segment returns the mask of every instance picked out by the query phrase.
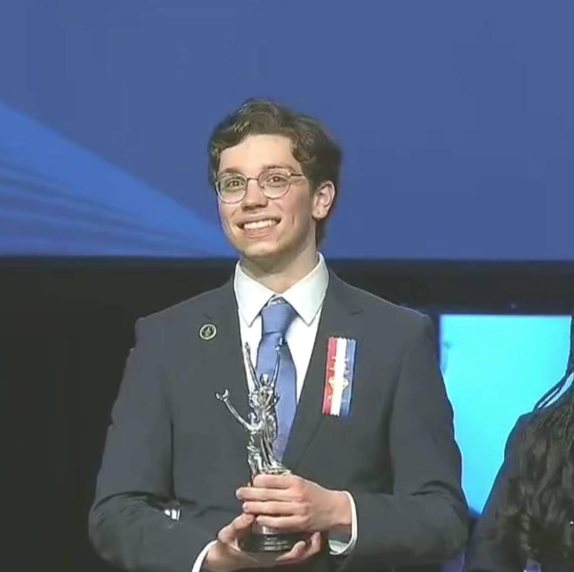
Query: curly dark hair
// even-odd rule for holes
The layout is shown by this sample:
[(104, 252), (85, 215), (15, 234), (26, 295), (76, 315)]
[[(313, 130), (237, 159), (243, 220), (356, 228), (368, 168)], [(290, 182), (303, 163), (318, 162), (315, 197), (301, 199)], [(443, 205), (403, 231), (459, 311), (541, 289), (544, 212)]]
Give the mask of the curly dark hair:
[[(316, 190), (321, 184), (328, 181), (332, 182), (336, 190), (334, 201), (329, 213), (331, 216), (339, 194), (340, 171), (342, 160), (342, 150), (327, 129), (316, 118), (296, 112), (284, 105), (268, 99), (259, 99), (253, 98), (245, 101), (238, 109), (227, 116), (214, 128), (208, 144), (209, 165), (208, 176), (210, 184), (215, 185), (221, 154), (225, 149), (237, 145), (250, 135), (281, 135), (290, 139), (293, 147), (293, 156), (301, 165), (304, 174), (310, 182), (312, 191)], [(324, 238), (327, 218), (317, 221), (317, 244)]]
[(513, 540), (509, 543), (524, 559), (531, 558), (541, 562), (559, 556), (569, 559), (574, 557), (574, 382), (568, 384), (574, 371), (574, 317), (572, 317), (570, 334), (571, 346), (566, 372), (561, 380), (540, 398), (519, 437), (516, 446), (517, 475), (509, 479), (506, 501), (497, 514), (500, 524), (499, 535)]

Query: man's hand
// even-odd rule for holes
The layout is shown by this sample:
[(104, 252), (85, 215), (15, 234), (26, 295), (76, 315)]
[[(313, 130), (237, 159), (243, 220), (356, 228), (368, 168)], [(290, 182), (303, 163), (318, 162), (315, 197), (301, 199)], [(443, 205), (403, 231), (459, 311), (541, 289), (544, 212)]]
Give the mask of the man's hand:
[(285, 532), (307, 532), (311, 533), (338, 530), (350, 533), (352, 517), (351, 503), (346, 493), (339, 491), (331, 491), (303, 478), (293, 475), (279, 476), (262, 474), (255, 477), (252, 486), (239, 488), (236, 495), (242, 502), (245, 515), (254, 515), (258, 524)]
[(255, 554), (242, 551), (239, 547), (239, 540), (249, 533), (250, 528), (254, 521), (254, 515), (242, 514), (220, 530), (216, 541), (207, 553), (203, 567), (212, 572), (231, 572), (239, 569), (267, 567), (300, 563), (319, 552), (321, 545), (321, 538), (319, 533), (312, 534), (307, 544), (302, 541), (297, 543), (290, 552), (277, 554), (269, 553)]

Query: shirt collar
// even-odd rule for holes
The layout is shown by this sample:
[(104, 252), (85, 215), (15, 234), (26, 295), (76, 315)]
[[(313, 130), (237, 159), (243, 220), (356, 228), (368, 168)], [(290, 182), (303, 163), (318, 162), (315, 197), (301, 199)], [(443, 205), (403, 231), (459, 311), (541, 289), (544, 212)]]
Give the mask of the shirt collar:
[(246, 324), (250, 327), (263, 308), (272, 297), (282, 297), (293, 307), (301, 319), (308, 325), (312, 322), (321, 307), (325, 297), (329, 279), (329, 273), (323, 256), (319, 252), (319, 261), (313, 270), (283, 293), (277, 293), (247, 275), (238, 261), (236, 266), (234, 278), (234, 289), (240, 313)]

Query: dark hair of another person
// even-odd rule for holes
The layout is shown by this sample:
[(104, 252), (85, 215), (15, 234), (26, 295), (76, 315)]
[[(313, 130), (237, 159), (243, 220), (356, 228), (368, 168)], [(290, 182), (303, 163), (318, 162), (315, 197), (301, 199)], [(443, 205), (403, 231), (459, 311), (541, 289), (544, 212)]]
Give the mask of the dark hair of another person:
[[(208, 175), (210, 184), (215, 185), (221, 154), (226, 149), (237, 145), (250, 135), (280, 135), (291, 139), (293, 156), (301, 165), (303, 173), (310, 182), (311, 190), (315, 191), (323, 182), (331, 181), (336, 188), (335, 203), (339, 194), (339, 183), (342, 158), (342, 150), (327, 130), (317, 119), (294, 111), (284, 105), (265, 99), (248, 99), (241, 107), (226, 117), (215, 128), (208, 143), (209, 163)], [(326, 219), (317, 221), (317, 244), (324, 238)], [(333, 212), (334, 203), (328, 215)]]
[(518, 475), (509, 481), (506, 504), (498, 513), (501, 535), (510, 539), (510, 543), (517, 548), (520, 555), (525, 559), (530, 558), (542, 562), (548, 558), (574, 558), (574, 382), (565, 388), (574, 370), (574, 320), (573, 316), (570, 335), (571, 347), (566, 371), (561, 380), (539, 399), (518, 443)]

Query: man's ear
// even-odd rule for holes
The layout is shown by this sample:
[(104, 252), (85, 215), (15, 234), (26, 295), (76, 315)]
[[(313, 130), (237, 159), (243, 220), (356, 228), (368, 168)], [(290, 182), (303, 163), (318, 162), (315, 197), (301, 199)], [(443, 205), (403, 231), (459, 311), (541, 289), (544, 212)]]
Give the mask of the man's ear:
[(327, 181), (320, 184), (318, 188), (314, 191), (312, 199), (313, 199), (313, 206), (312, 215), (314, 219), (319, 220), (326, 218), (334, 202), (336, 191), (334, 184), (330, 181)]

